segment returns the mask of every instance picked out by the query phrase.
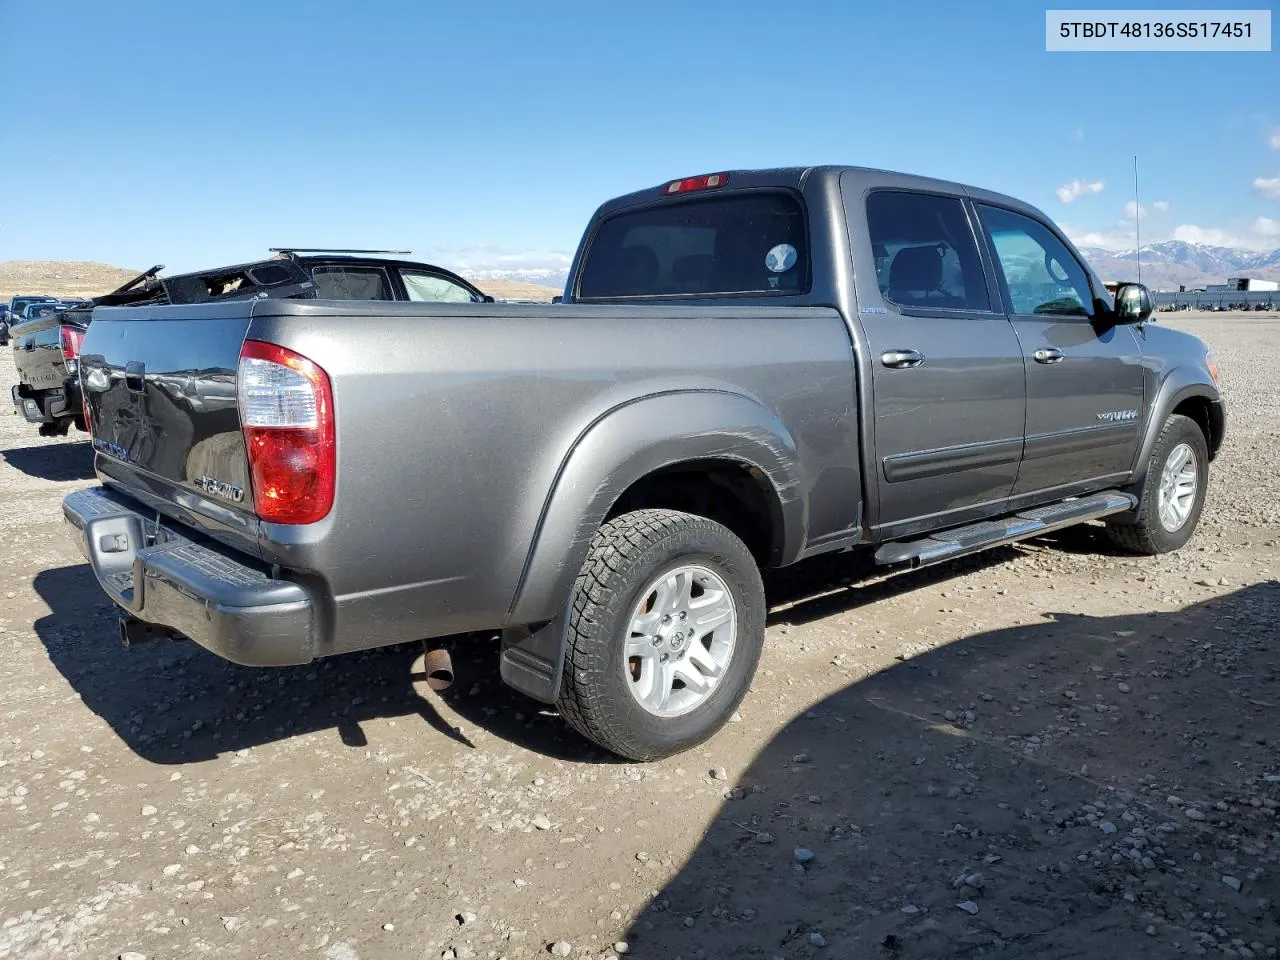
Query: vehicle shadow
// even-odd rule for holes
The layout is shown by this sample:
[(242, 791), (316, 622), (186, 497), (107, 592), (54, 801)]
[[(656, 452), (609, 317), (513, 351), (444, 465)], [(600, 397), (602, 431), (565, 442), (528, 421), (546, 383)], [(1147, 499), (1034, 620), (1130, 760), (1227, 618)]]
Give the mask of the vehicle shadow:
[[(587, 763), (618, 763), (620, 759), (576, 735), (551, 708), (506, 687), (497, 675), (498, 637), (474, 634), (441, 641), (454, 652), (455, 686), (443, 694), (429, 693), (412, 668), (422, 645), (405, 644), (320, 660), (306, 666), (268, 669), (237, 666), (183, 640), (125, 649), (118, 638), (116, 608), (105, 599), (87, 564), (44, 571), (35, 578), (35, 587), (52, 611), (34, 625), (54, 665), (66, 677), (86, 705), (105, 720), (131, 749), (152, 763), (184, 764), (332, 727), (344, 743), (360, 748), (368, 743), (361, 723), (379, 717), (418, 717), (439, 735), (472, 747), (445, 715), (451, 714), (521, 748), (563, 760)], [(1007, 560), (1014, 552), (995, 550), (985, 555), (872, 583), (863, 581), (867, 571), (846, 557), (816, 558), (770, 576), (768, 587), (773, 622), (801, 623)]]
[(115, 608), (105, 599), (87, 564), (44, 571), (35, 578), (35, 588), (52, 612), (33, 625), (51, 660), (91, 711), (102, 717), (136, 754), (156, 764), (185, 764), (330, 728), (349, 746), (360, 747), (368, 743), (363, 723), (378, 718), (416, 717), (441, 736), (469, 748), (475, 746), (447, 716), (453, 712), (484, 727), (489, 733), (557, 759), (584, 762), (608, 761), (611, 757), (569, 731), (557, 715), (502, 685), (496, 677), (497, 640), (480, 637), (451, 638), (457, 667), (486, 677), (473, 683), (464, 676), (443, 696), (425, 692), (424, 678), (413, 674), (414, 661), (422, 651), (421, 644), (405, 644), (324, 659), (305, 666), (267, 669), (244, 667), (225, 661), (189, 641), (163, 642), (126, 648), (119, 641)]
[(850, 684), (797, 716), (766, 745), (738, 778), (701, 841), (679, 873), (635, 916), (627, 935), (634, 957), (817, 958), (1158, 958), (1223, 950), (1261, 957), (1280, 944), (1280, 898), (1275, 821), (1280, 805), (1280, 583), (1270, 581), (1176, 612), (1107, 617), (1045, 612), (1045, 622), (977, 634)]
[(95, 477), (92, 445), (85, 441), (23, 447), (0, 451), (0, 458), (15, 469), (35, 478), (56, 482), (67, 481), (90, 480)]

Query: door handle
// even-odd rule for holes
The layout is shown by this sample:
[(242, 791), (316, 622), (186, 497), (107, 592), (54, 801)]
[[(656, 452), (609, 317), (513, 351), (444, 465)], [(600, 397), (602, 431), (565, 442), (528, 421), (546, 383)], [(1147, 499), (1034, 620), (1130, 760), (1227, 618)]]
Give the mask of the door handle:
[(142, 393), (144, 390), (145, 370), (144, 363), (140, 361), (128, 361), (125, 366), (125, 381), (126, 387), (130, 392)]
[(1033, 355), (1036, 362), (1044, 364), (1052, 364), (1060, 362), (1064, 359), (1064, 355), (1061, 350), (1054, 348), (1043, 348), (1035, 351)]
[(925, 362), (925, 355), (915, 349), (900, 349), (898, 350), (890, 350), (883, 353), (881, 359), (884, 366), (892, 368), (910, 368), (919, 366)]

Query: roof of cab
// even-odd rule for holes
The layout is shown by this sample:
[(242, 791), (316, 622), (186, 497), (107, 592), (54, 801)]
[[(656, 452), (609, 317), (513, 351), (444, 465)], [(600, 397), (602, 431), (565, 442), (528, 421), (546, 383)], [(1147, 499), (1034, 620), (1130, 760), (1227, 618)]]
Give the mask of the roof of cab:
[[(727, 177), (725, 190), (759, 187), (787, 187), (800, 190), (813, 179), (823, 179), (835, 183), (846, 172), (862, 173), (871, 178), (882, 177), (902, 185), (908, 183), (920, 189), (931, 189), (966, 194), (972, 198), (1043, 214), (1031, 205), (1014, 197), (971, 185), (912, 173), (852, 165), (816, 165), (804, 167), (800, 166), (712, 171), (686, 176), (695, 176), (719, 173)], [(692, 194), (663, 194), (664, 187), (682, 177), (674, 177), (667, 181), (614, 198), (601, 205), (596, 212), (596, 217), (604, 216), (626, 207), (653, 202), (670, 197), (687, 196)]]

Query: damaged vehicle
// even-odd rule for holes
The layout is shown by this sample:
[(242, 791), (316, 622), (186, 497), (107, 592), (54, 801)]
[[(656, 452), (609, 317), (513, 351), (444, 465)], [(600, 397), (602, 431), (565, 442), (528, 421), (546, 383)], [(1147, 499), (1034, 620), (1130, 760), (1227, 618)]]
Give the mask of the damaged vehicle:
[(37, 425), (40, 436), (65, 436), (72, 426), (85, 431), (78, 375), (79, 348), (97, 307), (187, 305), (265, 298), (349, 299), (460, 303), (494, 302), (492, 298), (454, 272), (432, 264), (374, 256), (405, 252), (401, 251), (272, 248), (276, 256), (268, 260), (167, 277), (160, 276), (163, 265), (153, 267), (112, 292), (86, 301), (64, 303), (54, 298), (25, 298), (40, 315), (18, 322), (10, 331), (19, 381), (11, 389), (13, 404), (27, 421)]
[[(80, 373), (100, 484), (66, 496), (64, 518), (102, 588), (118, 607), (125, 641), (183, 636), (234, 662), (270, 668), (388, 644), (500, 631), (502, 680), (558, 711), (580, 733), (622, 757), (645, 761), (687, 750), (716, 733), (748, 691), (765, 639), (764, 571), (832, 552), (854, 553), (886, 571), (916, 568), (1094, 520), (1124, 549), (1150, 555), (1180, 549), (1195, 532), (1227, 421), (1215, 360), (1198, 338), (1151, 323), (1152, 296), (1141, 284), (1119, 284), (1113, 297), (1060, 229), (1038, 209), (1002, 194), (950, 182), (851, 166), (730, 171), (675, 180), (603, 203), (585, 228), (561, 305), (430, 304), (283, 298), (99, 309), (80, 349)], [(387, 408), (413, 411), (386, 431)]]

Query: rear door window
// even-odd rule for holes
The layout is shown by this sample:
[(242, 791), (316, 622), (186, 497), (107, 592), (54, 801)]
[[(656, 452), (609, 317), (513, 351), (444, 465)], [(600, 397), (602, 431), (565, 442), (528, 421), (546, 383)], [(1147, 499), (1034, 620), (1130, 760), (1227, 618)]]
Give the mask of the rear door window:
[(317, 265), (312, 272), (316, 287), (316, 296), (320, 299), (349, 300), (393, 300), (386, 274), (382, 268), (340, 265)]
[(867, 197), (867, 218), (880, 294), (888, 301), (903, 308), (990, 311), (990, 299), (974, 235), (960, 200), (956, 197), (900, 191), (875, 191)]
[(401, 276), (409, 301), (416, 301), (464, 303), (474, 302), (475, 298), (468, 289), (445, 277), (428, 272), (401, 269)]
[(799, 198), (787, 192), (768, 191), (669, 201), (612, 216), (601, 224), (587, 253), (579, 281), (578, 300), (630, 297), (736, 295), (783, 295), (807, 292), (809, 281), (809, 249), (803, 209)]

